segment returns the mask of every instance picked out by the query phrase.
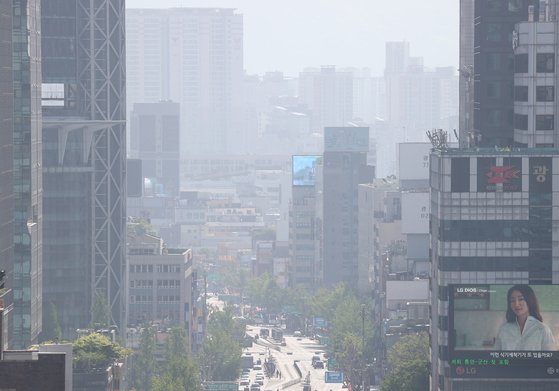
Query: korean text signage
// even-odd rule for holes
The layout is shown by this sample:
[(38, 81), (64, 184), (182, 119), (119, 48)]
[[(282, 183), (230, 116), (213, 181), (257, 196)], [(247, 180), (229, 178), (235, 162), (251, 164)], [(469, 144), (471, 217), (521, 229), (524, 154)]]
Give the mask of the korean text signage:
[[(449, 361), (452, 378), (510, 378), (559, 379), (559, 294), (559, 285), (529, 284), (487, 284), (483, 285), (458, 284), (449, 286), (449, 315), (448, 324), (449, 346)], [(518, 332), (517, 317), (521, 307), (516, 299), (521, 295), (522, 302), (534, 316), (530, 315), (526, 321), (523, 334)], [(534, 296), (539, 304), (538, 310), (533, 310)]]
[(478, 167), (477, 172), (478, 192), (495, 192), (498, 186), (502, 186), (502, 190), (506, 192), (516, 192), (522, 190), (522, 171), (521, 167), (522, 162), (522, 158), (503, 158), (503, 165), (497, 165), (495, 158), (479, 158), (477, 162)]
[(552, 190), (552, 158), (542, 157), (538, 158), (532, 157), (530, 160), (530, 169), (529, 176), (530, 192), (539, 193), (550, 193)]
[(343, 374), (342, 372), (332, 371), (326, 371), (325, 374), (325, 383), (343, 383)]
[(235, 382), (209, 382), (207, 383), (206, 384), (206, 390), (209, 391), (238, 391), (238, 384)]

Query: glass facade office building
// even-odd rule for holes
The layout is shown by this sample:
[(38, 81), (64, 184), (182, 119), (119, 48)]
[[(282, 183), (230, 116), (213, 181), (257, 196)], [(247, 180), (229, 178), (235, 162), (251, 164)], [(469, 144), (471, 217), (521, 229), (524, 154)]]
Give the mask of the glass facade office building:
[(14, 97), (13, 132), (13, 183), (15, 212), (14, 217), (14, 250), (13, 295), (14, 305), (12, 329), (13, 348), (24, 348), (36, 341), (42, 327), (42, 304), (41, 300), (42, 286), (42, 213), (41, 134), (40, 128), (41, 120), (40, 88), (41, 82), (40, 2), (38, 0), (14, 0), (12, 4), (12, 58)]
[(0, 270), (4, 270), (4, 289), (0, 288), (0, 298), (3, 302), (4, 312), (4, 317), (0, 320), (0, 324), (5, 325), (0, 331), (3, 337), (4, 346), (8, 345), (8, 327), (9, 322), (8, 313), (11, 308), (11, 283), (13, 276), (13, 250), (14, 246), (13, 237), (14, 214), (13, 183), (13, 91), (12, 56), (12, 1), (0, 1)]
[(539, 10), (539, 0), (500, 0), (494, 1), (480, 0), (460, 0), (460, 137), (465, 146), (469, 140), (477, 145), (487, 147), (513, 145), (513, 133), (514, 77), (514, 53), (512, 43), (512, 34), (516, 23), (528, 20), (528, 7), (533, 4), (536, 18)]
[(55, 305), (64, 338), (74, 337), (76, 328), (88, 327), (91, 320), (91, 307), (96, 299), (105, 300), (111, 310), (112, 322), (121, 327), (125, 321), (124, 290), (126, 209), (125, 180), (126, 147), (125, 132), (124, 0), (105, 0), (93, 2), (82, 0), (51, 0), (44, 3), (42, 11), (43, 77), (42, 105), (43, 109), (45, 235), (44, 242), (44, 307), (51, 302)]

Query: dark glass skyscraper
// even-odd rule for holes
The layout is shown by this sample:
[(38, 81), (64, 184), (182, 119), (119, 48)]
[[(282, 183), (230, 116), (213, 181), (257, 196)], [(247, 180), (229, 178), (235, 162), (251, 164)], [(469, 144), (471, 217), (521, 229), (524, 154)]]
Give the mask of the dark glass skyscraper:
[(357, 286), (358, 257), (358, 184), (371, 182), (374, 176), (373, 166), (367, 166), (367, 154), (369, 143), (369, 128), (363, 127), (326, 127), (324, 133), (323, 186), (323, 282), (327, 285), (334, 285), (340, 282), (345, 282), (352, 286)]
[(41, 330), (42, 260), (42, 214), (41, 135), (40, 127), (41, 119), (40, 89), (41, 81), (40, 4), (40, 0), (13, 0), (12, 40), (14, 97), (13, 160), (14, 201), (15, 205), (14, 224), (14, 262), (13, 285), (14, 308), (12, 332), (14, 348), (23, 348), (36, 341)]
[(499, 0), (495, 1), (479, 0), (460, 0), (460, 11), (460, 114), (461, 138), (465, 144), (468, 138), (475, 139), (478, 146), (513, 146), (513, 121), (514, 53), (512, 43), (512, 33), (516, 23), (528, 20), (528, 7), (533, 4), (537, 16), (539, 2), (535, 0)]
[(13, 86), (12, 63), (12, 5), (11, 0), (0, 0), (0, 7), (0, 270), (4, 271), (4, 277), (0, 275), (0, 285), (4, 284), (4, 289), (0, 286), (0, 298), (3, 302), (4, 312), (4, 320), (0, 320), (0, 324), (5, 325), (0, 332), (7, 344), (8, 338), (8, 329), (9, 321), (8, 314), (11, 308), (11, 281), (13, 277), (13, 227), (14, 219), (13, 188)]
[(90, 325), (92, 304), (96, 300), (104, 300), (111, 310), (112, 322), (121, 326), (125, 319), (124, 293), (121, 283), (125, 265), (125, 174), (126, 152), (125, 131), (124, 0), (104, 0), (92, 2), (84, 0), (50, 0), (43, 4), (42, 16), (43, 70), (43, 101), (44, 170), (45, 236), (44, 303), (52, 302), (56, 307), (64, 337), (72, 337), (76, 329)]

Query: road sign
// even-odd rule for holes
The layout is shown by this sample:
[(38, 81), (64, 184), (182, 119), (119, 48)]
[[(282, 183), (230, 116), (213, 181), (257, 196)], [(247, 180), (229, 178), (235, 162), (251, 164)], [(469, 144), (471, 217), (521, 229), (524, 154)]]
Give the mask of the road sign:
[(330, 371), (326, 371), (325, 374), (325, 383), (343, 383), (343, 374), (342, 372)]
[(207, 382), (206, 385), (206, 390), (209, 391), (238, 391), (239, 387), (237, 383), (235, 382)]
[(340, 369), (338, 364), (334, 357), (330, 357), (332, 358), (328, 358), (327, 363), (327, 367), (326, 365), (327, 370), (331, 371), (335, 371)]

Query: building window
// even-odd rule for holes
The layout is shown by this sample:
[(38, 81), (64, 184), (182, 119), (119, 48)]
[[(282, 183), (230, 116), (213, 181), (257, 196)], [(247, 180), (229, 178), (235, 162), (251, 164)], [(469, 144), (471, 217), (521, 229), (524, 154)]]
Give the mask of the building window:
[(489, 12), (498, 13), (498, 14), (502, 13), (502, 1), (500, 0), (487, 0), (487, 11)]
[(538, 53), (536, 57), (536, 72), (539, 73), (550, 73), (554, 72), (554, 53)]
[(554, 115), (536, 115), (536, 130), (553, 130), (554, 128)]
[(514, 100), (518, 102), (527, 102), (528, 100), (528, 86), (515, 86), (514, 89)]
[(487, 70), (492, 71), (500, 71), (501, 69), (501, 58), (500, 53), (487, 53)]
[(500, 24), (494, 23), (488, 23), (487, 25), (487, 29), (486, 40), (489, 42), (496, 43), (500, 42), (502, 38), (502, 34), (501, 31), (502, 29)]
[(554, 86), (537, 86), (536, 89), (536, 101), (541, 102), (553, 102), (554, 100)]
[(516, 56), (515, 54), (514, 67), (514, 72), (517, 73), (527, 73), (528, 71), (528, 54), (517, 54)]
[(500, 82), (487, 82), (487, 96), (490, 98), (499, 98), (501, 97), (500, 88)]
[(523, 0), (509, 0), (508, 3), (508, 11), (512, 13), (515, 13), (521, 11), (523, 8)]
[(514, 114), (514, 127), (515, 129), (524, 130), (528, 130), (528, 115), (518, 114)]

